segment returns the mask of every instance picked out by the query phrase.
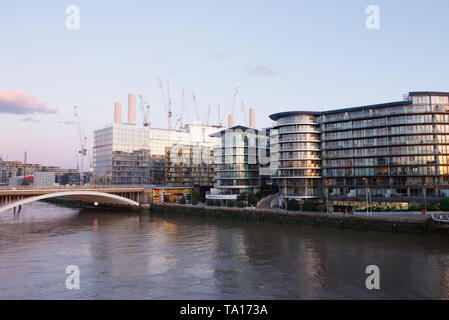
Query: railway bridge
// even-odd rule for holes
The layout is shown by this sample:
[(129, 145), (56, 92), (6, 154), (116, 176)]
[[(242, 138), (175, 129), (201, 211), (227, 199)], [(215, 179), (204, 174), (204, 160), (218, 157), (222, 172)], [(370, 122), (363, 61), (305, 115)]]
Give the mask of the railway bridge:
[(62, 197), (69, 197), (83, 202), (101, 206), (114, 206), (137, 207), (143, 204), (151, 202), (153, 187), (114, 186), (23, 186), (11, 186), (7, 187), (0, 187), (0, 213), (32, 202), (51, 198)]

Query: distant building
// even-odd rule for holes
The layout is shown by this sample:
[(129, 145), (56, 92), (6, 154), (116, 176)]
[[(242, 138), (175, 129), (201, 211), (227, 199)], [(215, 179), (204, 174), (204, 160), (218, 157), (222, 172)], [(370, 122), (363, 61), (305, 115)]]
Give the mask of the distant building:
[(33, 176), (34, 176), (34, 185), (39, 186), (52, 186), (54, 185), (56, 180), (55, 179), (56, 175), (55, 172), (35, 172)]
[(173, 186), (205, 186), (212, 187), (214, 180), (213, 148), (188, 145), (174, 145), (170, 147), (166, 147), (165, 162), (165, 176), (164, 180), (166, 185)]
[[(23, 163), (20, 161), (4, 161), (0, 159), (0, 185), (11, 185), (32, 184), (36, 183), (34, 179), (37, 172), (37, 183), (44, 185), (62, 184), (62, 177), (67, 174), (73, 175), (78, 174), (78, 185), (79, 183), (79, 172), (74, 169), (65, 169), (55, 166), (46, 166), (38, 164), (28, 163)], [(39, 173), (50, 173), (50, 175), (44, 175)], [(86, 177), (89, 178), (89, 173), (86, 173)], [(53, 179), (51, 174), (54, 174)], [(27, 176), (29, 178), (24, 180)]]
[(269, 130), (263, 131), (252, 128), (241, 126), (235, 126), (233, 127), (213, 134), (210, 136), (220, 138), (220, 143), (214, 149), (216, 180), (214, 187), (206, 197), (207, 199), (230, 200), (236, 200), (239, 194), (246, 193), (257, 193), (269, 178), (264, 170), (269, 168)]
[(193, 124), (189, 124), (180, 129), (174, 130), (138, 126), (129, 124), (113, 123), (103, 128), (94, 130), (93, 159), (93, 180), (95, 184), (125, 184), (129, 185), (136, 184), (167, 184), (166, 178), (176, 178), (169, 174), (173, 167), (169, 168), (166, 175), (166, 150), (174, 145), (191, 146), (197, 148), (212, 148), (217, 142), (217, 138), (208, 136), (222, 127)]

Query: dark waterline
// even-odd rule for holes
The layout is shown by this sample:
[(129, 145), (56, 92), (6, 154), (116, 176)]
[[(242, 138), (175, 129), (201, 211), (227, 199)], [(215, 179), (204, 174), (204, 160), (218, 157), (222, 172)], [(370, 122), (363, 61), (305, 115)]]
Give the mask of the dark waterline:
[[(449, 299), (449, 241), (447, 237), (367, 232), (305, 226), (288, 226), (209, 218), (141, 214), (84, 209), (66, 208), (46, 203), (36, 203), (24, 207), (18, 216), (9, 211), (0, 215), (0, 299), (379, 299)], [(369, 265), (376, 265), (380, 267), (381, 290), (367, 290), (365, 268)], [(77, 265), (80, 270), (80, 290), (67, 290), (65, 284), (67, 276), (65, 270), (68, 265)]]

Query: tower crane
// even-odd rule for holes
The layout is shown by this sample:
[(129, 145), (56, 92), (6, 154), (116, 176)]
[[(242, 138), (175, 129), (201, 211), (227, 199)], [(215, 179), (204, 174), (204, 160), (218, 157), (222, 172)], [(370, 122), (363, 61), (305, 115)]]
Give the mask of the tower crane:
[[(183, 122), (184, 112), (186, 108), (185, 102), (184, 87), (182, 90), (182, 100), (180, 114), (177, 119), (177, 121), (175, 127), (175, 128), (182, 128), (183, 126)], [(178, 126), (179, 123), (179, 127)]]
[(198, 108), (198, 105), (195, 94), (192, 92), (191, 91), (192, 96), (192, 100), (194, 103), (196, 113), (197, 117), (197, 120), (200, 121), (201, 121), (201, 119)]
[(144, 102), (142, 95), (139, 95), (140, 103), (140, 107), (142, 111), (143, 117), (143, 124), (146, 128), (147, 127), (151, 126), (150, 117), (150, 111), (151, 107), (149, 103), (148, 102)]
[(78, 133), (80, 141), (80, 151), (79, 149), (78, 153), (80, 156), (80, 163), (79, 167), (80, 175), (80, 185), (83, 185), (84, 181), (84, 157), (88, 156), (88, 157), (90, 164), (91, 169), (92, 167), (92, 163), (90, 157), (90, 155), (87, 148), (87, 137), (82, 134), (78, 110), (77, 106), (74, 106), (74, 110), (75, 112), (74, 114), (78, 130)]
[(209, 105), (208, 108), (208, 112), (207, 116), (206, 125), (210, 125), (209, 124), (211, 113), (211, 105)]
[(238, 94), (239, 94), (239, 86), (237, 86), (234, 93), (231, 106), (231, 110), (230, 114), (232, 115), (234, 114), (234, 110)]
[(247, 116), (244, 103), (242, 99), (241, 102), (241, 110), (243, 114), (244, 118), (245, 125), (247, 126), (249, 125), (248, 122)]
[(222, 105), (218, 104), (218, 124), (221, 128), (222, 127), (222, 123), (221, 110), (221, 106)]
[(172, 110), (172, 103), (170, 95), (170, 89), (169, 82), (167, 79), (167, 88), (168, 106), (168, 125), (170, 130), (172, 128), (171, 123), (171, 119), (173, 115)]
[(172, 116), (171, 107), (168, 107), (165, 95), (164, 88), (164, 87), (160, 78), (159, 77), (157, 78), (159, 86), (161, 90), (161, 94), (163, 103), (168, 116), (168, 128), (171, 129), (171, 118)]

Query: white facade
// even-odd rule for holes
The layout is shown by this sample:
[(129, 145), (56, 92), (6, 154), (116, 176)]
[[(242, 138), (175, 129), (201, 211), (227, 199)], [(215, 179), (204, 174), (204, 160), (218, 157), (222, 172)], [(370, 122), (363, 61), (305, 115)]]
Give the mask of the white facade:
[(95, 183), (130, 184), (164, 184), (164, 160), (167, 147), (175, 145), (186, 145), (213, 148), (221, 139), (209, 136), (224, 128), (197, 124), (189, 124), (177, 130), (138, 126), (118, 123), (114, 123), (94, 130), (93, 139), (93, 155), (94, 177)]

